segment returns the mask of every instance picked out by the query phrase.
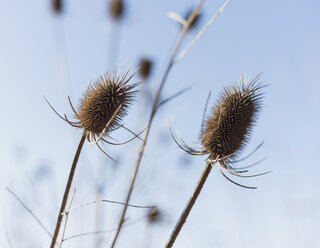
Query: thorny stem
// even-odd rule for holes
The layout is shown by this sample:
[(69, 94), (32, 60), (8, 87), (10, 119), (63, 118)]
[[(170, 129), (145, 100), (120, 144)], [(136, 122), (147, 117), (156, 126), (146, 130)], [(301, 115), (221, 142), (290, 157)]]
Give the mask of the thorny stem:
[(171, 248), (173, 245), (186, 220), (193, 206), (196, 201), (205, 182), (213, 166), (212, 161), (211, 163), (208, 159), (206, 162), (206, 166), (202, 173), (202, 174), (193, 192), (181, 215), (178, 221), (177, 222), (175, 227), (171, 234), (169, 239), (165, 247), (166, 248)]
[(151, 125), (158, 108), (159, 99), (168, 76), (170, 71), (174, 65), (176, 56), (181, 44), (184, 37), (188, 30), (190, 24), (193, 20), (198, 14), (203, 3), (203, 0), (200, 0), (198, 4), (189, 17), (187, 21), (187, 25), (183, 26), (183, 28), (180, 33), (179, 37), (176, 43), (170, 59), (158, 89), (154, 100), (152, 110), (149, 119), (146, 131), (138, 155), (133, 172), (130, 185), (129, 190), (127, 194), (125, 205), (119, 222), (117, 231), (110, 248), (114, 248), (115, 245), (123, 224), (127, 209), (129, 200), (130, 200), (134, 185), (139, 168), (140, 164), (148, 138)]
[(64, 212), (66, 205), (68, 197), (72, 182), (77, 163), (80, 155), (81, 150), (83, 146), (86, 136), (86, 135), (87, 134), (83, 133), (80, 141), (72, 164), (64, 194), (60, 209), (57, 220), (54, 234), (53, 235), (51, 243), (50, 248), (54, 248), (59, 232), (62, 221), (63, 216), (62, 213)]

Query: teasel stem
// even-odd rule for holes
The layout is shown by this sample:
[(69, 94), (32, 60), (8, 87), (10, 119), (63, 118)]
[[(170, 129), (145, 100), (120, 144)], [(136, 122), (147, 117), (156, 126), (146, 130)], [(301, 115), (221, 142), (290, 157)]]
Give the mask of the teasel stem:
[(54, 248), (59, 232), (63, 217), (62, 213), (66, 210), (65, 209), (68, 197), (72, 182), (76, 167), (78, 161), (84, 142), (86, 138), (86, 132), (84, 132), (79, 143), (71, 168), (68, 179), (60, 209), (58, 216), (54, 233), (52, 239), (51, 243), (50, 248)]
[(117, 231), (110, 247), (114, 248), (124, 222), (125, 217), (127, 209), (131, 196), (136, 178), (142, 158), (146, 145), (152, 123), (159, 106), (159, 102), (162, 91), (165, 84), (170, 71), (175, 63), (175, 59), (183, 39), (188, 30), (190, 24), (193, 20), (199, 13), (201, 7), (204, 1), (205, 0), (200, 0), (196, 7), (190, 15), (187, 21), (187, 25), (183, 26), (178, 39), (173, 50), (172, 54), (158, 89), (154, 100), (151, 113), (149, 118), (147, 127), (138, 155), (134, 168), (129, 189), (126, 199), (124, 208), (119, 222)]
[(166, 244), (165, 248), (171, 248), (173, 245), (183, 226), (192, 208), (196, 201), (211, 170), (214, 164), (215, 163), (208, 159), (207, 158), (206, 165), (190, 198), (183, 211), (173, 230), (167, 243)]

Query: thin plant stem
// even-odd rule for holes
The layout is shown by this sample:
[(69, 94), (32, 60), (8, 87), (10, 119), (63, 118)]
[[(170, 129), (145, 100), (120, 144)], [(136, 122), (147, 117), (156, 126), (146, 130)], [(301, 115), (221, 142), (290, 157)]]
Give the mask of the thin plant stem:
[[(64, 240), (64, 237), (67, 225), (69, 214), (70, 213), (66, 213), (66, 217), (63, 230), (62, 233), (61, 242), (60, 240), (59, 248), (61, 248)], [(74, 200), (74, 198), (76, 191), (76, 187), (73, 192), (73, 194), (69, 205), (69, 209), (71, 208), (73, 200)]]
[(36, 221), (49, 236), (52, 237), (52, 234), (50, 232), (44, 225), (40, 220), (33, 212), (30, 208), (26, 206), (26, 205), (12, 190), (7, 187), (4, 188), (21, 204), (23, 208), (27, 210), (29, 213)]
[(220, 15), (231, 0), (227, 0), (221, 7), (217, 12), (209, 21), (203, 28), (195, 37), (187, 46), (177, 57), (175, 62), (180, 61), (178, 60), (182, 59), (189, 50), (203, 34), (207, 29), (216, 19)]
[[(66, 215), (67, 214), (71, 211), (88, 205), (99, 203), (104, 203), (102, 202), (109, 203), (122, 205), (126, 205), (126, 204), (121, 202), (117, 201), (109, 200), (95, 200), (93, 201), (84, 203), (71, 208), (70, 207), (62, 213), (62, 215)], [(146, 206), (130, 204), (127, 204), (127, 205), (127, 206), (135, 208), (153, 208), (156, 206)]]
[(117, 231), (110, 247), (114, 248), (115, 245), (123, 224), (127, 209), (129, 200), (130, 200), (136, 178), (139, 168), (142, 157), (145, 149), (151, 126), (155, 115), (158, 109), (159, 99), (168, 76), (175, 62), (175, 59), (183, 39), (188, 30), (190, 24), (193, 20), (198, 14), (203, 3), (203, 0), (200, 0), (198, 4), (189, 17), (187, 21), (187, 25), (183, 26), (178, 39), (173, 50), (172, 54), (158, 89), (154, 100), (152, 110), (149, 119), (146, 131), (138, 155), (134, 168), (128, 193), (127, 194), (125, 205), (119, 222)]
[(214, 164), (211, 161), (207, 160), (206, 165), (198, 182), (191, 196), (182, 213), (174, 228), (166, 245), (165, 248), (171, 248), (173, 245), (183, 226), (192, 208), (196, 201), (211, 170)]
[(84, 132), (79, 143), (71, 168), (69, 175), (63, 198), (59, 212), (57, 219), (55, 230), (53, 236), (51, 243), (50, 248), (54, 248), (59, 232), (62, 221), (63, 216), (62, 213), (64, 212), (66, 205), (68, 197), (72, 182), (77, 163), (85, 140), (86, 138), (86, 133)]

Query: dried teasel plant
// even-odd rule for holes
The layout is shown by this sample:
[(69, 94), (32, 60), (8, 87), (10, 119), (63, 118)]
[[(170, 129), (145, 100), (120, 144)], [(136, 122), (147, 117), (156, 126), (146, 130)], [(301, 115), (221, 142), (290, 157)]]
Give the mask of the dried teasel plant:
[(109, 10), (110, 14), (115, 21), (119, 20), (123, 17), (124, 11), (124, 1), (122, 0), (112, 0), (110, 1)]
[(63, 120), (72, 126), (77, 128), (82, 129), (82, 137), (79, 144), (72, 164), (57, 221), (55, 230), (50, 247), (52, 248), (55, 246), (63, 216), (62, 214), (65, 210), (67, 200), (79, 156), (85, 140), (86, 139), (92, 144), (96, 144), (101, 151), (105, 153), (108, 157), (112, 159), (109, 155), (102, 150), (98, 143), (100, 141), (115, 145), (124, 144), (139, 136), (130, 130), (134, 135), (134, 138), (122, 143), (114, 143), (107, 140), (111, 132), (121, 127), (125, 127), (121, 123), (122, 119), (127, 113), (129, 106), (134, 102), (134, 98), (137, 92), (136, 89), (139, 83), (129, 84), (130, 79), (131, 80), (135, 73), (129, 75), (130, 70), (124, 71), (122, 70), (118, 75), (115, 69), (113, 74), (106, 73), (97, 80), (90, 84), (83, 96), (79, 101), (78, 110), (75, 109), (69, 97), (68, 98), (71, 108), (74, 113), (75, 121), (70, 121), (66, 115), (63, 117), (53, 108), (47, 100), (46, 101), (56, 114)]
[[(119, 145), (127, 143), (140, 135), (139, 134), (135, 134), (130, 130), (124, 127), (124, 125), (120, 122), (127, 113), (128, 108), (132, 105), (135, 100), (135, 96), (137, 92), (135, 89), (139, 84), (139, 82), (134, 84), (127, 84), (135, 74), (135, 72), (129, 76), (129, 70), (117, 74), (116, 69), (112, 74), (106, 73), (97, 80), (90, 84), (80, 100), (79, 99), (78, 110), (72, 104), (70, 97), (68, 97), (69, 103), (74, 115), (75, 121), (69, 120), (67, 116), (62, 117), (47, 101), (50, 106), (58, 116), (72, 126), (83, 130), (83, 134), (84, 134), (89, 143), (97, 145), (100, 150), (104, 152), (98, 144), (99, 141), (114, 145)], [(122, 127), (134, 134), (134, 137), (127, 141), (120, 143), (115, 143), (107, 140), (109, 133)], [(108, 154), (105, 155), (112, 159)]]
[(153, 224), (158, 222), (161, 221), (162, 216), (161, 212), (158, 207), (155, 206), (155, 207), (148, 210), (147, 217), (149, 224)]
[(259, 111), (261, 107), (263, 94), (260, 92), (264, 85), (259, 81), (261, 73), (251, 80), (251, 78), (246, 79), (243, 77), (238, 84), (234, 84), (227, 87), (212, 110), (212, 114), (202, 124), (200, 138), (201, 147), (197, 150), (187, 145), (182, 139), (177, 137), (170, 128), (171, 134), (178, 146), (186, 152), (192, 155), (208, 155), (206, 162), (206, 166), (190, 199), (180, 217), (165, 247), (172, 247), (173, 244), (189, 214), (214, 164), (217, 164), (219, 170), (223, 176), (236, 185), (246, 188), (254, 189), (257, 187), (250, 187), (242, 185), (228, 178), (223, 171), (229, 172), (232, 175), (242, 177), (250, 177), (263, 175), (270, 172), (253, 175), (240, 175), (249, 171), (234, 167), (233, 164), (248, 141), (254, 124), (256, 122)]
[(59, 13), (61, 13), (63, 5), (62, 0), (52, 0), (52, 8), (54, 12), (58, 14)]
[(152, 70), (153, 64), (153, 62), (148, 58), (143, 57), (140, 61), (139, 66), (140, 67), (139, 74), (143, 79), (147, 79), (150, 75)]
[[(161, 97), (163, 89), (166, 83), (168, 77), (172, 69), (177, 62), (183, 58), (188, 51), (199, 39), (202, 35), (208, 28), (218, 17), (223, 11), (231, 0), (226, 0), (226, 1), (217, 12), (201, 30), (183, 50), (178, 54), (181, 45), (188, 31), (190, 24), (193, 20), (198, 14), (205, 0), (199, 0), (192, 12), (189, 16), (187, 20), (176, 14), (172, 12), (168, 12), (167, 15), (170, 18), (181, 23), (183, 26), (178, 37), (173, 49), (169, 60), (154, 98), (152, 106), (152, 110), (150, 114), (148, 123), (146, 131), (142, 140), (143, 140), (135, 163), (128, 192), (126, 196), (126, 204), (130, 201), (133, 190), (144, 152), (148, 139), (151, 127), (155, 116), (159, 107), (172, 98), (172, 97), (165, 101), (161, 101)], [(127, 207), (126, 205), (123, 209), (120, 219), (118, 223), (118, 227), (110, 247), (112, 248), (115, 247), (118, 238), (120, 233), (126, 216)]]
[[(233, 164), (240, 161), (237, 159), (247, 143), (254, 125), (257, 119), (261, 104), (263, 94), (259, 91), (264, 87), (259, 80), (261, 74), (259, 74), (251, 80), (251, 76), (247, 79), (243, 77), (239, 83), (231, 85), (225, 88), (223, 93), (214, 107), (213, 106), (212, 112), (202, 124), (200, 135), (200, 149), (194, 149), (187, 145), (182, 139), (178, 137), (170, 130), (173, 138), (180, 148), (189, 154), (194, 155), (209, 155), (208, 160), (212, 162), (217, 162), (220, 172), (225, 176), (223, 170), (228, 172), (233, 175), (241, 177), (249, 177), (262, 175), (269, 172), (249, 176), (239, 175), (249, 171), (236, 168)], [(229, 178), (233, 183), (246, 188), (257, 188), (255, 187), (249, 187), (236, 183)], [(263, 144), (261, 143), (257, 148)], [(245, 159), (242, 157), (241, 161)]]

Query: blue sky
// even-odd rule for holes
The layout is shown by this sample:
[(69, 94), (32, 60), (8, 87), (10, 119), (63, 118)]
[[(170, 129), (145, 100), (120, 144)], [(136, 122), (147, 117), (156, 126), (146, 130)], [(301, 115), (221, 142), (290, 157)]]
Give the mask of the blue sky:
[[(204, 106), (208, 92), (212, 91), (211, 106), (226, 85), (245, 75), (263, 72), (262, 81), (269, 85), (265, 90), (264, 106), (245, 154), (250, 153), (263, 139), (266, 143), (246, 164), (267, 157), (253, 172), (274, 171), (269, 175), (240, 182), (249, 185), (257, 185), (259, 190), (251, 191), (239, 188), (225, 180), (217, 171), (213, 170), (177, 242), (175, 247), (315, 247), (320, 245), (320, 239), (316, 232), (320, 228), (319, 167), (317, 158), (319, 131), (319, 105), (320, 32), (319, 1), (231, 1), (227, 8), (181, 61), (172, 70), (164, 90), (164, 97), (190, 86), (191, 90), (170, 103), (157, 114), (131, 203), (159, 205), (165, 214), (163, 223), (148, 229), (145, 222), (127, 227), (120, 236), (119, 247), (137, 246), (158, 247), (165, 243), (204, 166), (204, 158), (186, 157), (170, 138), (166, 121), (167, 116), (173, 126), (189, 144), (196, 145)], [(122, 64), (135, 68), (142, 55), (152, 58), (156, 63), (149, 83), (153, 89), (158, 85), (179, 30), (177, 23), (165, 16), (168, 10), (183, 15), (194, 5), (195, 1), (127, 1), (127, 11), (123, 23), (114, 25), (107, 13), (107, 2), (102, 0), (92, 2), (71, 0), (67, 2), (62, 16), (55, 16), (50, 10), (50, 1), (0, 1), (0, 61), (1, 107), (0, 208), (1, 220), (6, 219), (8, 232), (14, 247), (48, 246), (49, 238), (27, 213), (3, 188), (7, 185), (24, 200), (51, 231), (52, 231), (69, 169), (81, 133), (64, 123), (50, 110), (42, 96), (46, 96), (60, 113), (72, 114), (66, 98), (69, 94), (75, 104), (90, 82), (106, 71)], [(115, 167), (97, 148), (86, 143), (76, 174), (74, 185), (77, 189), (74, 205), (96, 199), (95, 184), (107, 176), (107, 185), (102, 198), (123, 201), (140, 143), (136, 141), (123, 147), (104, 147), (115, 157), (121, 158), (121, 166)], [(74, 212), (70, 217), (66, 236), (95, 229), (95, 205)], [(199, 29), (209, 20), (224, 1), (206, 1), (198, 29), (190, 32), (182, 46), (186, 46)], [(101, 229), (114, 228), (122, 208), (112, 205), (99, 205), (104, 214)], [(134, 106), (125, 120), (132, 129), (143, 125), (136, 120), (137, 113), (144, 112), (142, 101)], [(96, 237), (83, 237), (65, 242), (65, 247), (89, 247)], [(5, 237), (5, 226), (3, 220), (0, 224), (0, 247), (9, 247)], [(120, 36), (117, 60), (111, 59), (112, 40), (116, 40)], [(146, 213), (140, 210), (130, 209), (128, 216), (132, 220)], [(128, 138), (128, 132), (114, 133), (120, 139)], [(112, 232), (103, 236), (103, 242), (108, 243), (112, 237)], [(150, 240), (144, 241), (147, 232)], [(139, 81), (138, 75), (132, 81)]]

